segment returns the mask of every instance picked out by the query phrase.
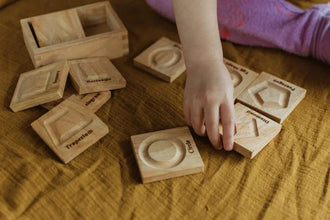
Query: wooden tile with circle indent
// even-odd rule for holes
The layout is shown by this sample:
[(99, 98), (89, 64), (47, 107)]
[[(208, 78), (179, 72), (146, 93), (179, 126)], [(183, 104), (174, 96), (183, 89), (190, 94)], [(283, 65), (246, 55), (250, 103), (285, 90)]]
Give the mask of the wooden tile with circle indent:
[(70, 97), (52, 109), (47, 113), (31, 124), (32, 127), (38, 134), (63, 162), (67, 163), (76, 157), (107, 134), (109, 131), (108, 127), (93, 113), (79, 104)]
[(259, 74), (238, 64), (229, 60), (224, 58), (224, 63), (226, 66), (231, 76), (233, 82), (234, 90), (233, 98), (235, 99), (242, 93), (245, 88), (249, 86), (257, 77), (258, 75)]
[(73, 95), (75, 96), (71, 99), (78, 102), (77, 103), (81, 104), (88, 109), (95, 113), (96, 112), (111, 98), (111, 91), (107, 91), (92, 93), (87, 94), (83, 95), (77, 95), (75, 90), (71, 87), (68, 87), (64, 92), (63, 98), (58, 100), (41, 105), (43, 107), (49, 110), (53, 108), (63, 101), (64, 100)]
[(39, 105), (56, 100), (61, 99), (64, 91), (69, 69), (68, 63), (66, 61), (52, 64), (21, 74), (20, 76), (10, 104), (10, 108), (15, 112), (30, 108)]
[[(281, 125), (276, 122), (257, 112), (239, 103), (235, 104), (236, 128), (236, 133), (234, 137), (234, 150), (247, 157), (252, 159), (255, 156), (279, 133), (281, 129)], [(223, 136), (223, 129), (221, 123), (219, 126), (219, 133)]]
[(31, 18), (31, 23), (38, 41), (39, 46), (42, 47), (53, 45), (82, 38), (84, 38), (85, 34), (77, 13), (75, 9), (70, 9), (72, 10), (67, 10), (48, 14), (35, 17)]
[(144, 51), (141, 54), (134, 58), (134, 65), (158, 77), (159, 78), (169, 82), (173, 81), (183, 73), (186, 69), (183, 56), (183, 52), (180, 44), (172, 41), (164, 37), (160, 39)]
[(146, 183), (176, 177), (205, 171), (204, 170), (204, 165), (196, 145), (188, 127), (182, 127), (180, 128), (176, 128), (142, 134), (132, 136), (131, 139), (132, 145), (142, 179), (142, 183)]
[(110, 61), (107, 57), (98, 57), (96, 58), (90, 58), (70, 61), (70, 74), (73, 85), (79, 94), (83, 94), (118, 89), (126, 87), (126, 81), (119, 71), (117, 69)]
[(305, 96), (306, 90), (293, 84), (272, 75), (264, 72), (260, 74), (260, 76), (236, 99), (240, 102), (269, 117), (277, 122), (282, 123), (285, 119), (294, 109), (300, 102)]

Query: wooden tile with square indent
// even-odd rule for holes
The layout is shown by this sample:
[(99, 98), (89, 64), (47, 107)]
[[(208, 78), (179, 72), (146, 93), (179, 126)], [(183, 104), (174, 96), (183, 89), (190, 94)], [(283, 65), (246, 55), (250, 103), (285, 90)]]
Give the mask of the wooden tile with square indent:
[(68, 62), (59, 62), (52, 64), (21, 74), (20, 76), (10, 104), (10, 108), (15, 112), (20, 111), (26, 109), (62, 98), (69, 70)]
[(47, 113), (31, 124), (32, 127), (35, 131), (65, 164), (69, 162), (103, 137), (109, 132), (108, 128), (96, 115), (79, 104), (70, 97), (52, 109)]
[[(234, 137), (234, 150), (247, 157), (252, 159), (255, 156), (279, 133), (281, 129), (281, 125), (276, 122), (257, 112), (239, 103), (238, 102), (235, 106), (236, 126), (236, 133)], [(223, 136), (223, 128), (220, 123), (219, 129), (219, 133)]]
[(244, 89), (250, 85), (257, 77), (258, 75), (259, 74), (238, 64), (229, 60), (224, 58), (224, 63), (226, 66), (231, 76), (233, 82), (234, 90), (233, 98), (235, 99), (242, 93)]
[(142, 179), (142, 183), (146, 183), (180, 176), (202, 172), (204, 171), (204, 165), (196, 145), (188, 127), (182, 127), (180, 128), (176, 128), (136, 135), (132, 136), (131, 139), (132, 145)]
[(38, 41), (39, 46), (42, 47), (53, 45), (82, 38), (84, 38), (85, 34), (77, 13), (75, 9), (70, 9), (72, 10), (67, 10), (48, 14), (35, 17), (31, 18), (31, 23)]
[(134, 58), (134, 65), (158, 77), (159, 78), (169, 82), (173, 81), (183, 73), (186, 69), (183, 56), (183, 52), (180, 44), (172, 41), (164, 37), (163, 37), (153, 44), (139, 55)]
[(70, 61), (70, 74), (73, 85), (79, 94), (83, 94), (104, 91), (118, 89), (126, 87), (126, 81), (119, 71), (117, 69), (110, 61), (107, 57), (98, 57), (96, 58), (90, 58)]
[(260, 76), (236, 99), (240, 102), (252, 108), (269, 117), (277, 122), (282, 123), (285, 119), (294, 109), (300, 102), (305, 96), (306, 90), (293, 84), (272, 75), (264, 72), (260, 74)]
[(75, 90), (71, 87), (68, 87), (64, 92), (63, 98), (58, 100), (41, 105), (43, 107), (49, 110), (53, 108), (63, 101), (64, 100), (73, 95), (75, 96), (71, 99), (82, 105), (90, 110), (95, 113), (96, 112), (111, 98), (111, 91), (106, 91), (93, 93), (82, 95), (77, 95)]

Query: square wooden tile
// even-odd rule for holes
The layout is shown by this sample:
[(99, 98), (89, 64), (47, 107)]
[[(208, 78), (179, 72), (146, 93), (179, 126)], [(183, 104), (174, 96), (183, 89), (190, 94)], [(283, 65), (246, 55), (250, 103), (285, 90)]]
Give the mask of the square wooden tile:
[(52, 64), (21, 74), (20, 76), (13, 96), (11, 101), (10, 108), (15, 112), (30, 108), (39, 105), (56, 100), (62, 98), (69, 70), (68, 62), (59, 62)]
[(114, 65), (112, 64), (108, 58), (104, 57), (98, 57), (96, 58), (90, 58), (70, 61), (70, 74), (73, 85), (79, 94), (91, 93), (104, 91), (118, 89), (126, 87), (126, 81)]
[(32, 127), (35, 131), (46, 143), (64, 163), (68, 163), (89, 147), (106, 135), (109, 131), (108, 127), (94, 114), (75, 101), (70, 97), (52, 109), (47, 113), (31, 124)]
[[(236, 128), (236, 133), (234, 137), (234, 150), (247, 157), (252, 159), (255, 156), (279, 133), (281, 129), (281, 125), (276, 122), (257, 112), (239, 103), (235, 104)], [(219, 132), (222, 136), (223, 133), (222, 126), (220, 123), (219, 128)]]
[(39, 46), (42, 47), (53, 45), (82, 38), (84, 38), (85, 34), (77, 13), (75, 9), (70, 9), (72, 10), (67, 10), (48, 14), (35, 17), (31, 18), (31, 23), (38, 41)]
[(186, 69), (183, 56), (183, 52), (181, 46), (181, 45), (166, 38), (163, 37), (153, 44), (139, 55), (134, 58), (134, 65), (140, 68), (145, 71), (154, 75), (159, 78), (169, 82), (173, 81), (183, 73)]
[(107, 91), (92, 93), (87, 94), (83, 95), (78, 95), (73, 87), (69, 86), (65, 89), (64, 93), (63, 98), (62, 98), (58, 100), (41, 105), (43, 107), (49, 110), (53, 108), (66, 99), (74, 95), (72, 99), (72, 100), (77, 101), (77, 103), (81, 104), (85, 107), (90, 110), (94, 113), (98, 111), (111, 97), (111, 91)]
[(269, 117), (277, 122), (282, 123), (285, 119), (294, 109), (305, 96), (306, 90), (284, 80), (264, 72), (260, 74), (260, 76), (236, 99), (240, 102), (256, 110)]
[(171, 178), (205, 171), (204, 170), (204, 165), (193, 138), (188, 127), (180, 127), (182, 128), (177, 128), (153, 132), (132, 136), (131, 139), (132, 145), (142, 179), (143, 183), (146, 183)]
[(233, 82), (234, 90), (234, 99), (235, 99), (242, 93), (244, 89), (250, 85), (258, 76), (259, 74), (255, 72), (236, 63), (224, 58), (224, 63), (226, 66), (231, 76)]

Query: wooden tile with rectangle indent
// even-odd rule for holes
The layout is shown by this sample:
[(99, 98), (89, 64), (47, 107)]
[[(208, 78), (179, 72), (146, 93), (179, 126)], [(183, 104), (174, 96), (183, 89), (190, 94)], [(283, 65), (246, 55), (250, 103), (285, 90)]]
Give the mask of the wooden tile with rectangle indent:
[(180, 128), (176, 128), (136, 135), (132, 136), (131, 139), (132, 145), (142, 179), (143, 183), (146, 183), (176, 177), (205, 171), (204, 170), (204, 165), (196, 145), (188, 127), (182, 127)]
[(90, 110), (94, 113), (98, 111), (111, 97), (111, 91), (107, 91), (92, 93), (87, 94), (83, 95), (77, 95), (75, 89), (69, 86), (64, 92), (63, 98), (62, 98), (58, 100), (41, 105), (43, 107), (49, 110), (53, 108), (63, 101), (64, 100), (73, 95), (75, 96), (71, 99), (78, 102), (77, 103), (81, 104), (85, 107)]
[(83, 94), (111, 90), (118, 89), (126, 87), (126, 81), (117, 69), (110, 61), (107, 57), (98, 57), (96, 58), (90, 58), (70, 61), (70, 74), (72, 81), (73, 85), (79, 94)]
[(240, 102), (271, 118), (277, 122), (282, 123), (285, 119), (294, 109), (300, 102), (305, 96), (306, 90), (293, 84), (272, 75), (264, 72), (260, 74), (260, 76), (236, 99)]
[(35, 17), (31, 18), (31, 23), (38, 41), (39, 46), (42, 47), (53, 45), (82, 38), (84, 38), (85, 34), (77, 13), (75, 9), (71, 9), (69, 10), (61, 11)]
[(233, 93), (234, 100), (242, 93), (244, 89), (250, 85), (257, 77), (258, 75), (259, 74), (238, 64), (229, 60), (224, 58), (224, 63), (226, 66), (231, 76), (233, 82), (234, 90), (234, 95)]
[(70, 97), (52, 109), (47, 113), (31, 124), (32, 127), (35, 131), (46, 143), (64, 163), (68, 163), (89, 147), (106, 135), (109, 131), (108, 127), (93, 113), (79, 104)]
[(183, 56), (181, 45), (166, 38), (164, 36), (144, 51), (141, 54), (134, 58), (134, 65), (154, 75), (159, 78), (169, 82), (173, 81), (183, 73), (186, 69)]
[[(247, 157), (252, 159), (255, 156), (279, 133), (281, 129), (281, 125), (276, 122), (257, 112), (239, 103), (238, 102), (235, 106), (236, 126), (236, 133), (234, 137), (234, 150)], [(219, 133), (223, 136), (223, 129), (221, 123), (219, 126)]]
[(68, 62), (59, 62), (52, 64), (21, 74), (20, 76), (10, 104), (10, 108), (15, 112), (20, 111), (26, 109), (62, 98), (69, 70)]

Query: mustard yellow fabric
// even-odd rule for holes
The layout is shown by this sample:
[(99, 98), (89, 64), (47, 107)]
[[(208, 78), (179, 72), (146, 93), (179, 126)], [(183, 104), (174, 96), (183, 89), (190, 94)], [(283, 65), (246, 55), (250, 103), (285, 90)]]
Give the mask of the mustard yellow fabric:
[[(130, 142), (130, 135), (187, 125), (184, 120), (182, 105), (185, 78), (185, 74), (169, 84), (133, 67), (131, 59), (161, 36), (166, 36), (173, 40), (179, 40), (175, 25), (165, 20), (149, 8), (144, 1), (128, 0), (112, 0), (111, 2), (129, 31), (130, 55), (112, 61), (128, 81), (127, 88), (113, 92), (113, 97), (97, 114), (110, 128), (109, 134), (67, 165), (64, 165), (30, 127), (31, 123), (47, 111), (38, 107), (14, 114), (8, 107), (20, 73), (31, 70), (33, 66), (23, 41), (19, 20), (23, 18), (95, 2), (91, 0), (21, 0), (0, 9), (0, 210), (0, 219), (12, 219), (20, 217), (28, 219), (185, 219), (330, 219), (330, 130), (330, 116), (329, 112), (330, 92), (330, 66), (313, 59), (300, 57), (278, 50), (241, 46), (227, 42), (223, 42), (225, 56), (258, 72), (266, 71), (307, 89), (307, 96), (284, 122), (282, 131), (255, 159), (249, 160), (234, 152), (215, 151), (206, 138), (194, 136), (205, 165), (204, 173), (142, 185)], [(306, 8), (322, 1), (297, 1), (293, 2), (301, 7)]]

